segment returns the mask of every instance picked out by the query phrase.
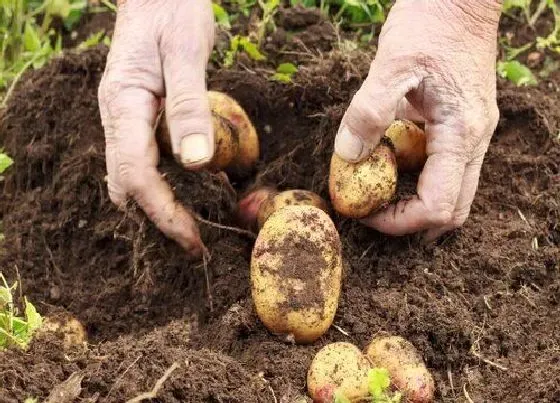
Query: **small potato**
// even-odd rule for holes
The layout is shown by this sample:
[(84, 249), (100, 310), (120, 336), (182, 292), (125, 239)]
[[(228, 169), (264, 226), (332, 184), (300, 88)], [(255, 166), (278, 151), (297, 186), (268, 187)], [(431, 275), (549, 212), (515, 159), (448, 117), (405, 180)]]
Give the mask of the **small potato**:
[(269, 216), (260, 231), (252, 251), (250, 276), (252, 297), (256, 312), (262, 322), (272, 333), (300, 343), (312, 343), (327, 331), (332, 323), (338, 304), (341, 286), (342, 266), (341, 243), (337, 230), (327, 213), (316, 207), (308, 205), (285, 206)]
[(315, 356), (311, 364), (307, 374), (307, 385), (308, 393), (315, 403), (329, 403), (333, 402), (336, 393), (340, 393), (351, 402), (360, 401), (366, 401), (369, 395), (368, 382), (368, 373), (371, 368), (371, 364), (367, 358), (358, 347), (350, 343), (344, 342), (337, 342), (326, 345)]
[(399, 336), (385, 336), (376, 338), (367, 347), (366, 354), (373, 366), (378, 367), (386, 368), (389, 372), (392, 384), (398, 389), (413, 403), (428, 403), (433, 401), (435, 388), (435, 383), (433, 378), (413, 344)]
[(420, 171), (424, 165), (427, 158), (426, 151), (426, 136), (423, 130), (411, 121), (407, 120), (395, 120), (385, 132), (385, 136), (389, 138), (395, 148), (395, 153), (398, 169), (403, 172), (413, 172)]
[(382, 141), (373, 151), (367, 159), (357, 163), (350, 163), (345, 161), (336, 154), (332, 156), (330, 168), (329, 185), (329, 191), (332, 203), (336, 211), (347, 217), (356, 218), (364, 218), (382, 206), (388, 204), (394, 195), (397, 183), (397, 166), (394, 152), (391, 146)]
[(245, 111), (236, 100), (224, 93), (216, 91), (207, 91), (212, 112), (226, 119), (232, 126), (235, 130), (237, 135), (238, 149), (236, 156), (232, 162), (233, 166), (239, 170), (245, 171), (254, 166), (258, 159), (260, 152), (259, 139), (255, 128)]
[(51, 333), (60, 335), (63, 339), (64, 348), (67, 349), (73, 346), (78, 346), (84, 344), (87, 340), (86, 332), (81, 322), (69, 314), (58, 314), (55, 316), (44, 318), (43, 323), (39, 331), (41, 333)]

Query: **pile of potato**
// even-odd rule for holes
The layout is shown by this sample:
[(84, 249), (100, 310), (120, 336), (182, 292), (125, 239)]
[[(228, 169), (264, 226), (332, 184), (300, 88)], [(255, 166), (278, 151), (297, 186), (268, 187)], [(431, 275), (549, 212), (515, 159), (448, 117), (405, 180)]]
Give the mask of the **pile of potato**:
[[(251, 191), (238, 202), (238, 218), (243, 225), (258, 232), (251, 258), (250, 270), (251, 292), (255, 309), (261, 321), (271, 333), (296, 343), (314, 343), (331, 327), (337, 309), (341, 290), (343, 264), (341, 242), (336, 228), (331, 218), (329, 204), (318, 195), (306, 189), (277, 190), (269, 186)], [(396, 120), (387, 130), (385, 136), (367, 159), (358, 163), (349, 163), (334, 154), (330, 164), (329, 187), (330, 200), (335, 211), (345, 217), (364, 218), (390, 202), (396, 193), (398, 171), (416, 171), (421, 169), (426, 159), (426, 140), (423, 130), (410, 121)], [(343, 390), (348, 400), (362, 399), (367, 393), (367, 372), (374, 365), (389, 369), (394, 386), (407, 392), (413, 402), (427, 402), (431, 400), (434, 388), (431, 376), (409, 343), (399, 338), (373, 340), (365, 354), (350, 343), (335, 343), (327, 346), (317, 354), (309, 371), (308, 392), (315, 402), (332, 402), (334, 390)], [(215, 154), (207, 169), (229, 172), (250, 169), (259, 159), (259, 142), (257, 132), (243, 108), (231, 96), (215, 91), (208, 91), (215, 135)], [(164, 150), (170, 151), (171, 141), (164, 119), (158, 119), (157, 137)], [(306, 274), (313, 265), (314, 275)]]

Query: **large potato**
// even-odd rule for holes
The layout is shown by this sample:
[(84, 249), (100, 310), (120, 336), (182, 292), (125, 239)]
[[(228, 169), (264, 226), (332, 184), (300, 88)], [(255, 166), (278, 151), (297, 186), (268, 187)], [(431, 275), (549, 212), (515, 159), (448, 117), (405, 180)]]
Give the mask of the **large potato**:
[(421, 357), (412, 343), (399, 336), (383, 336), (374, 339), (367, 347), (366, 354), (373, 366), (378, 367), (386, 368), (389, 372), (392, 384), (397, 388), (413, 403), (428, 403), (433, 401), (435, 386), (434, 379), (426, 367)]
[(326, 345), (315, 356), (311, 364), (307, 374), (307, 385), (308, 393), (315, 403), (332, 403), (336, 394), (340, 393), (351, 402), (360, 401), (365, 401), (369, 395), (368, 384), (368, 373), (371, 368), (370, 362), (358, 347), (350, 343), (344, 342), (337, 342)]
[(341, 285), (342, 266), (341, 245), (338, 232), (327, 213), (316, 206), (285, 206), (270, 216), (260, 231), (254, 246), (251, 259), (251, 292), (256, 311), (263, 324), (274, 334), (286, 336), (298, 343), (310, 343), (316, 340), (327, 331), (332, 323), (338, 304)]
[(347, 162), (334, 153), (331, 160), (329, 182), (329, 191), (332, 203), (336, 211), (347, 217), (356, 218), (363, 218), (384, 205), (390, 202), (396, 190), (397, 180), (397, 166), (394, 152), (391, 146), (382, 141), (372, 152), (368, 158), (358, 163)]
[(309, 205), (317, 207), (326, 212), (328, 212), (328, 208), (326, 202), (317, 194), (311, 191), (299, 189), (292, 190), (287, 190), (279, 192), (271, 192), (268, 196), (262, 203), (258, 211), (257, 217), (258, 227), (261, 228), (272, 213), (286, 206), (293, 205)]
[(385, 132), (385, 136), (390, 139), (395, 149), (395, 153), (398, 169), (403, 172), (413, 172), (421, 170), (425, 163), (427, 158), (426, 151), (426, 136), (423, 130), (411, 121), (402, 119), (394, 121)]

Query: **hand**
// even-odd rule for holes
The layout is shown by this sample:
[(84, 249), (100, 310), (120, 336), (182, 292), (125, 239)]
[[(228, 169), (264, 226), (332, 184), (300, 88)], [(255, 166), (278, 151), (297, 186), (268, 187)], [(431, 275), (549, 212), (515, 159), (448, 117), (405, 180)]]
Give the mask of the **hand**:
[(209, 161), (213, 156), (214, 144), (210, 110), (206, 92), (205, 71), (214, 41), (214, 21), (210, 0), (120, 0), (113, 40), (98, 95), (102, 122), (105, 131), (109, 197), (117, 205), (123, 207), (127, 196), (131, 196), (165, 235), (179, 243), (191, 255), (198, 258), (204, 249), (195, 220), (176, 199), (170, 187), (158, 172), (159, 152), (155, 137), (154, 128), (161, 100), (165, 97), (165, 105), (174, 156), (187, 168), (196, 168)]
[(448, 0), (444, 1), (422, 0), (397, 0), (389, 14), (380, 34), (378, 51), (371, 65), (368, 77), (354, 97), (343, 119), (335, 141), (335, 152), (348, 161), (358, 161), (366, 157), (382, 136), (385, 130), (396, 117), (425, 122), (427, 140), (427, 160), (417, 184), (417, 195), (411, 200), (401, 201), (364, 219), (364, 223), (384, 233), (396, 235), (424, 232), (425, 241), (432, 241), (447, 231), (462, 226), (468, 216), (478, 185), (481, 166), (499, 117), (496, 98), (497, 29), (501, 10), (501, 2), (496, 0)]

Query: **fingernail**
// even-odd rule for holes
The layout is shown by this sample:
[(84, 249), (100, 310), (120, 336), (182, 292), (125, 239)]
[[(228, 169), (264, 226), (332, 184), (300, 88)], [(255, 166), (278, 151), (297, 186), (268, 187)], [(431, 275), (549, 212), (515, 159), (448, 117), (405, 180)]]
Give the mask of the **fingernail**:
[(180, 149), (181, 163), (187, 166), (198, 165), (209, 161), (212, 156), (212, 150), (209, 141), (209, 136), (205, 134), (195, 133), (184, 137), (181, 141)]
[(343, 126), (335, 138), (335, 153), (339, 155), (342, 159), (350, 161), (354, 161), (359, 159), (363, 151), (364, 146), (363, 142), (361, 138), (351, 133), (347, 126)]

